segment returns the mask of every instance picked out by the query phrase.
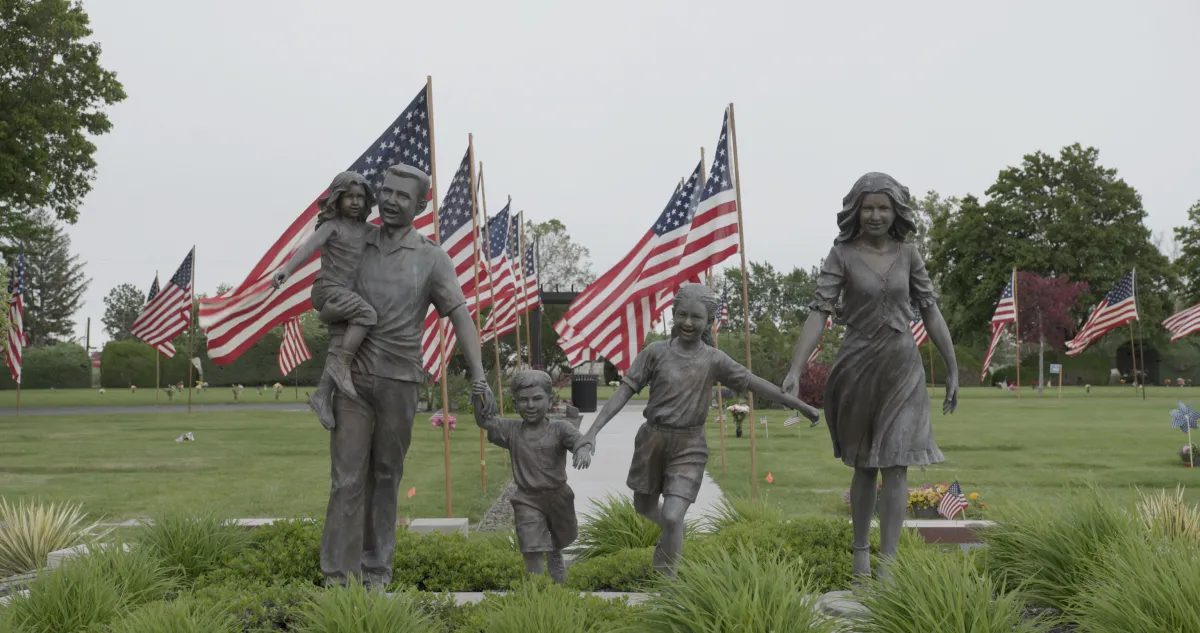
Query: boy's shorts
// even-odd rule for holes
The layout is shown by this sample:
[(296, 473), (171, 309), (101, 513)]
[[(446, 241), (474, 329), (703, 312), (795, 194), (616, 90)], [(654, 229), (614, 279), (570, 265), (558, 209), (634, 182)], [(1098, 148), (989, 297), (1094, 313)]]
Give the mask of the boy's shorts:
[(532, 553), (558, 551), (563, 549), (575, 541), (578, 535), (578, 525), (575, 511), (573, 491), (568, 485), (564, 484), (558, 488), (545, 491), (527, 491), (519, 489), (512, 495), (510, 502), (513, 508), (518, 541), (522, 553)]

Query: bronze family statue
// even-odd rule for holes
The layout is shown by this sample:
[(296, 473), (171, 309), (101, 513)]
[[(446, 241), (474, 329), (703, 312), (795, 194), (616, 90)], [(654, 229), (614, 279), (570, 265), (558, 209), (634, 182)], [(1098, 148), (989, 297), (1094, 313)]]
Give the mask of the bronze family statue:
[(922, 360), (909, 328), (919, 312), (930, 338), (944, 359), (947, 370), (943, 415), (954, 411), (957, 405), (958, 369), (951, 337), (938, 305), (934, 288), (916, 246), (904, 239), (916, 229), (908, 190), (887, 174), (869, 173), (860, 178), (846, 196), (837, 218), (839, 232), (818, 276), (814, 302), (796, 346), (792, 366), (784, 382), (783, 391), (796, 396), (805, 364), (819, 342), (828, 315), (847, 329), (827, 382), (823, 405), (835, 455), (854, 470), (851, 488), (853, 528), (853, 573), (858, 576), (870, 576), (869, 533), (877, 502), (877, 479), (882, 471), (882, 489), (878, 491), (880, 553), (885, 564), (895, 557), (908, 501), (907, 468), (943, 462), (944, 457), (934, 441)]
[(654, 567), (669, 575), (674, 574), (675, 566), (682, 551), (685, 515), (702, 485), (708, 454), (704, 430), (716, 381), (740, 392), (749, 391), (797, 410), (812, 420), (819, 420), (819, 411), (752, 373), (713, 345), (712, 330), (720, 302), (708, 287), (701, 284), (684, 284), (674, 297), (671, 339), (652, 343), (638, 354), (614, 393), (575, 448), (575, 466), (586, 469), (596, 448), (596, 436), (629, 399), (646, 387), (651, 388), (643, 416), (645, 420), (636, 435), (634, 453), (626, 483), (634, 492), (635, 510), (661, 527), (662, 533), (654, 553)]

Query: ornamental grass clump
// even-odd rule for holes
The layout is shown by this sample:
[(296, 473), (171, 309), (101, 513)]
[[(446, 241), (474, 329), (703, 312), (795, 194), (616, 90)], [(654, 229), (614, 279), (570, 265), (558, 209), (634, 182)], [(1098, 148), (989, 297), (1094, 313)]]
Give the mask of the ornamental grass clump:
[(315, 599), (305, 605), (300, 612), (295, 630), (301, 633), (443, 633), (444, 628), (422, 609), (420, 603), (414, 594), (406, 592), (387, 595), (370, 591), (358, 583), (352, 583), (346, 587), (332, 588), (316, 595)]
[(593, 596), (581, 596), (579, 591), (553, 584), (543, 577), (534, 577), (521, 583), (508, 595), (490, 595), (477, 605), (456, 632), (461, 633), (609, 633), (646, 631), (640, 624), (643, 608), (628, 606), (625, 602)]
[(716, 550), (701, 559), (691, 559), (685, 553), (679, 565), (677, 578), (661, 578), (647, 604), (646, 624), (634, 630), (670, 633), (740, 633), (744, 631), (769, 631), (773, 633), (831, 633), (836, 630), (834, 624), (814, 608), (818, 591), (809, 572), (802, 561), (743, 546), (730, 550)]
[[(661, 534), (660, 527), (637, 513), (629, 497), (609, 494), (596, 507), (593, 513), (581, 513), (578, 537), (575, 545), (577, 558), (584, 559), (612, 554), (625, 549), (637, 549), (656, 546)], [(685, 538), (696, 533), (699, 526), (694, 519), (685, 524)]]
[(955, 553), (942, 553), (930, 548), (910, 549), (896, 564), (888, 566), (886, 577), (869, 580), (861, 592), (860, 599), (868, 614), (857, 630), (861, 633), (1036, 633), (1050, 630), (1050, 622), (1044, 619), (1024, 620), (1024, 603), (1018, 593), (1005, 591), (995, 579), (979, 572), (973, 554)]
[(1139, 492), (1137, 506), (1138, 514), (1144, 527), (1150, 534), (1171, 539), (1178, 539), (1195, 544), (1200, 544), (1200, 510), (1195, 506), (1188, 505), (1184, 500), (1184, 488), (1178, 485), (1174, 493), (1161, 489), (1149, 494)]
[(764, 497), (752, 497), (733, 495), (727, 495), (721, 497), (714, 510), (706, 516), (708, 523), (707, 530), (714, 532), (719, 532), (735, 524), (758, 521), (768, 523), (781, 523), (786, 519), (782, 508), (779, 504), (770, 502)]
[(1125, 511), (1093, 485), (1071, 488), (1056, 504), (1032, 505), (1013, 508), (1004, 521), (985, 529), (986, 549), (986, 569), (1007, 590), (1021, 588), (1032, 604), (1064, 611), (1081, 590), (1081, 584), (1087, 579), (1089, 566), (1099, 559), (1106, 546), (1133, 533), (1143, 534), (1133, 513)]
[(1069, 608), (1073, 619), (1082, 631), (1093, 633), (1127, 633), (1137, 631), (1169, 631), (1173, 633), (1200, 633), (1200, 551), (1195, 546), (1176, 538), (1133, 536), (1106, 545), (1103, 556), (1090, 566), (1091, 576)]
[(202, 608), (187, 600), (177, 600), (170, 602), (161, 602), (142, 607), (118, 619), (111, 628), (111, 633), (240, 633), (241, 629), (237, 624), (233, 617), (215, 608)]
[(99, 531), (97, 523), (88, 523), (80, 505), (29, 502), (23, 501), (11, 503), (0, 496), (0, 578), (36, 570), (46, 566), (48, 555), (52, 552), (73, 547), (105, 536), (109, 531)]
[(143, 546), (160, 557), (165, 565), (189, 581), (194, 581), (205, 573), (215, 570), (226, 560), (247, 547), (251, 539), (249, 533), (235, 522), (219, 518), (211, 514), (197, 515), (174, 511), (157, 513), (149, 525), (143, 528), (139, 542)]

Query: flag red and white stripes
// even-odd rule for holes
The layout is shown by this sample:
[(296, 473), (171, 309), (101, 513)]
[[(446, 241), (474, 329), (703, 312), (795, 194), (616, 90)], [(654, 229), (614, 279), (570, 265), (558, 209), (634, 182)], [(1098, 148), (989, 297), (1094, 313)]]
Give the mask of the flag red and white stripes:
[(20, 386), (22, 375), (23, 348), (27, 345), (23, 322), (23, 307), (25, 260), (25, 256), (22, 251), (18, 256), (16, 264), (10, 274), (10, 280), (8, 286), (10, 301), (8, 312), (9, 326), (5, 339), (6, 363), (10, 370), (10, 374), (14, 382)]
[[(153, 346), (158, 352), (168, 358), (172, 358), (176, 354), (176, 349), (171, 341), (168, 340)], [(146, 304), (151, 303), (160, 291), (159, 281), (157, 273), (148, 294)]]
[(917, 319), (910, 324), (910, 329), (916, 346), (919, 347), (923, 345), (928, 339), (928, 335), (922, 317), (918, 315)]
[(282, 375), (287, 376), (300, 364), (312, 358), (312, 355), (304, 339), (299, 317), (293, 317), (286, 322), (278, 356), (278, 364)]
[[(277, 290), (271, 288), (271, 277), (279, 269), (314, 230), (318, 210), (315, 199), (281, 235), (238, 287), (217, 297), (201, 299), (199, 303), (199, 321), (207, 336), (209, 356), (216, 365), (226, 365), (232, 362), (267, 332), (288, 319), (311, 309), (311, 286), (320, 267), (319, 254), (297, 269), (287, 282)], [(429, 160), (432, 131), (429, 125), (427, 91), (425, 87), (400, 115), (350, 167), (378, 187), (387, 168), (393, 164), (404, 163), (432, 174), (432, 165)], [(414, 219), (414, 227), (427, 237), (433, 237), (431, 210)]]
[(714, 152), (713, 160), (704, 188), (692, 217), (683, 254), (679, 262), (676, 287), (687, 281), (698, 279), (701, 274), (738, 252), (739, 245), (735, 169), (733, 154), (734, 139), (729, 130), (730, 112), (728, 106), (725, 111), (719, 139)]
[(965, 510), (969, 505), (958, 481), (956, 479), (943, 496), (939, 505), (937, 512), (948, 519), (953, 520), (957, 515)]
[[(606, 358), (622, 371), (627, 370), (644, 343), (645, 337), (669, 303), (680, 283), (679, 272), (694, 214), (701, 199), (700, 177), (704, 165), (698, 164), (686, 184), (676, 187), (666, 207), (630, 252), (575, 299), (555, 328), (560, 336), (560, 344), (573, 366), (589, 353)], [(696, 271), (697, 276), (707, 268), (706, 264)]]
[(1016, 320), (1017, 310), (1014, 295), (1014, 289), (1017, 281), (1015, 270), (1003, 291), (991, 321), (991, 327), (992, 331), (990, 344), (982, 366), (981, 381), (985, 380), (992, 360), (1006, 326)]
[(1171, 334), (1170, 342), (1174, 342), (1200, 330), (1200, 302), (1173, 315), (1164, 321), (1163, 325)]
[[(818, 344), (808, 359), (806, 365), (811, 364), (817, 359), (818, 355), (822, 348), (819, 340)], [(831, 316), (828, 316), (824, 325), (824, 329), (832, 329), (832, 320)]]
[(1074, 338), (1066, 343), (1068, 356), (1077, 356), (1085, 350), (1088, 345), (1114, 329), (1138, 319), (1135, 283), (1135, 271), (1131, 270), (1118, 282), (1097, 307)]
[(167, 345), (177, 336), (184, 332), (191, 322), (193, 297), (192, 289), (193, 264), (195, 252), (194, 247), (168, 282), (159, 292), (152, 294), (131, 327), (129, 333), (164, 353), (173, 356), (174, 348)]

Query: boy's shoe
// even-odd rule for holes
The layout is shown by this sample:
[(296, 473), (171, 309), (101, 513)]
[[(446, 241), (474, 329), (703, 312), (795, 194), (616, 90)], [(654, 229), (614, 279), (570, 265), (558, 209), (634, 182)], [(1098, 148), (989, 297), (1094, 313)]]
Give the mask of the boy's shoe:
[(328, 430), (333, 430), (336, 425), (332, 404), (332, 398), (326, 395), (319, 389), (311, 395), (308, 401), (309, 405), (316, 414), (321, 425)]
[(352, 382), (350, 363), (351, 358), (342, 359), (339, 355), (332, 355), (328, 360), (324, 369), (324, 373), (332, 379), (336, 387), (343, 393), (351, 397), (356, 397), (357, 395)]

